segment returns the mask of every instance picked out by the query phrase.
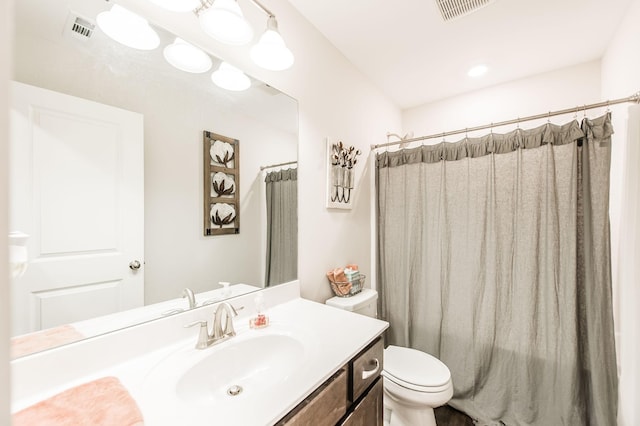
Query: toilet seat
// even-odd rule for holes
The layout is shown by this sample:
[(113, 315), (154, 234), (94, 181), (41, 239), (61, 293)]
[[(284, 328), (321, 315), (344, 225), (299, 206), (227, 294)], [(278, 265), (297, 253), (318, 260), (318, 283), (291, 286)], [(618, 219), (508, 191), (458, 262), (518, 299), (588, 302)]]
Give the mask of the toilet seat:
[(418, 350), (390, 345), (384, 351), (384, 369), (382, 373), (384, 377), (405, 388), (420, 392), (431, 393), (442, 392), (448, 390), (451, 386), (451, 375), (449, 370), (446, 365), (436, 358), (429, 354)]

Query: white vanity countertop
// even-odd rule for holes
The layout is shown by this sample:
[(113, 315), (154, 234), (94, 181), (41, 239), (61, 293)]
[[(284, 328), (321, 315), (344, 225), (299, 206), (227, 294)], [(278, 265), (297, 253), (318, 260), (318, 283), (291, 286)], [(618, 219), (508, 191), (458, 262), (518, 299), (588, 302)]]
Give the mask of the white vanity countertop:
[[(51, 386), (34, 393), (35, 385), (31, 384), (31, 392), (26, 391), (30, 388), (21, 389), (23, 398), (14, 399), (12, 406), (14, 412), (64, 389), (106, 376), (117, 376), (134, 398), (142, 412), (146, 426), (183, 425), (189, 426), (219, 424), (231, 426), (272, 425), (285, 415), (371, 342), (389, 326), (386, 322), (345, 311), (297, 297), (271, 306), (266, 313), (270, 319), (270, 326), (260, 330), (248, 329), (248, 320), (254, 312), (245, 308), (235, 320), (237, 335), (228, 341), (202, 350), (194, 349), (198, 332), (197, 327), (188, 330), (170, 343), (126, 358), (110, 365), (105, 365), (92, 371), (85, 371), (62, 384)], [(301, 336), (304, 352), (294, 372), (276, 384), (259, 384), (263, 397), (250, 396), (247, 391), (246, 401), (242, 394), (220, 403), (198, 406), (185, 402), (176, 395), (174, 383), (182, 367), (166, 369), (167, 361), (173, 358), (195, 362), (228, 344), (263, 334), (283, 332)], [(33, 365), (31, 361), (14, 370), (19, 376), (32, 374)], [(171, 321), (171, 327), (177, 327), (176, 318)], [(219, 365), (220, 371), (225, 372), (225, 365)], [(217, 367), (211, 369), (211, 374), (216, 375)], [(257, 352), (256, 357), (266, 355)], [(188, 322), (186, 315), (182, 322)]]

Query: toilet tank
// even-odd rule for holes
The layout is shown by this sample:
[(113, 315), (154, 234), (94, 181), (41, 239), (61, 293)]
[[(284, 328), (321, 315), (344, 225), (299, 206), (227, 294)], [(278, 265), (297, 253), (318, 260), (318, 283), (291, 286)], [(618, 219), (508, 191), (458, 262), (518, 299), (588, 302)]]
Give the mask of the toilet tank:
[(333, 297), (327, 300), (326, 304), (337, 308), (357, 313), (375, 318), (377, 315), (377, 292), (374, 290), (365, 288), (358, 294), (348, 297)]

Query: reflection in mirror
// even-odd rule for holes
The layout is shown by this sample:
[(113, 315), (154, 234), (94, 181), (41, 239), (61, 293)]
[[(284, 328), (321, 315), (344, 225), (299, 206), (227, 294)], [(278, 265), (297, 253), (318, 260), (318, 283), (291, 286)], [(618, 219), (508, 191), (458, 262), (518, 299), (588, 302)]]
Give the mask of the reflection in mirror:
[[(12, 280), (12, 348), (14, 357), (114, 330), (200, 306), (297, 278), (297, 101), (251, 77), (249, 90), (234, 93), (213, 85), (210, 72), (219, 68), (221, 61), (209, 54), (213, 67), (206, 73), (185, 72), (172, 66), (164, 59), (163, 48), (175, 42), (176, 36), (150, 23), (161, 39), (158, 49), (145, 51), (128, 48), (108, 38), (94, 23), (98, 14), (109, 9), (111, 3), (101, 0), (22, 0), (17, 3), (11, 114), (10, 229), (28, 234), (27, 247), (29, 263), (23, 275)], [(240, 207), (242, 226), (239, 235), (202, 236), (203, 159), (202, 137), (205, 130), (240, 140)]]

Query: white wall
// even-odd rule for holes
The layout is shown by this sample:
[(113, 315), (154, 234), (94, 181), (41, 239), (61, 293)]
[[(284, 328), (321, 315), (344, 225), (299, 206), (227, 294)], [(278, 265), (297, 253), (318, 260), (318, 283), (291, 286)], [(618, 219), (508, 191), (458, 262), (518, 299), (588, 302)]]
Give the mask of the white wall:
[(12, 20), (11, 20), (13, 4), (12, 0), (0, 0), (0, 15), (1, 19), (0, 30), (0, 425), (10, 425), (9, 408), (10, 401), (9, 339), (10, 322), (9, 299), (9, 272), (7, 263), (8, 257), (7, 246), (8, 224), (8, 166), (7, 162), (8, 154), (8, 82), (10, 74), (11, 62)]
[[(530, 77), (449, 98), (403, 111), (403, 133), (414, 131), (415, 136), (432, 134), (488, 124), (546, 112), (600, 101), (600, 61), (591, 62)], [(546, 119), (521, 123), (521, 128), (531, 128), (545, 123)], [(573, 114), (551, 118), (553, 123), (564, 123), (573, 119)], [(503, 133), (513, 130), (516, 125), (493, 129), (497, 133)], [(464, 134), (451, 136), (447, 141), (455, 141), (465, 138)], [(605, 111), (588, 111), (588, 116), (596, 116)], [(442, 138), (427, 140), (425, 143), (440, 143)], [(488, 133), (488, 129), (474, 133), (480, 135)], [(583, 112), (579, 110), (577, 118), (582, 118)]]
[[(640, 269), (637, 264), (640, 245), (640, 231), (638, 197), (640, 189), (637, 168), (640, 163), (638, 152), (639, 140), (628, 141), (626, 137), (630, 109), (635, 109), (636, 123), (639, 115), (637, 112), (640, 107), (624, 104), (612, 107), (612, 119), (615, 132), (612, 141), (612, 162), (616, 165), (611, 172), (611, 215), (614, 289), (617, 295), (616, 326), (620, 365), (620, 383), (618, 424), (622, 426), (640, 425), (640, 407), (638, 403), (640, 396)], [(640, 19), (640, 1), (632, 3), (602, 59), (602, 99), (612, 99), (626, 97), (640, 90), (640, 27), (637, 23)]]

